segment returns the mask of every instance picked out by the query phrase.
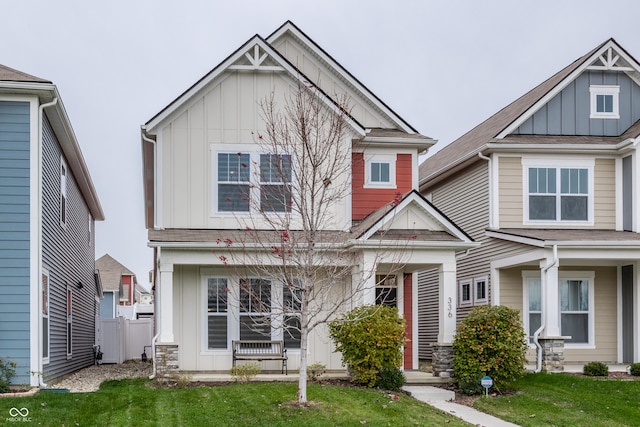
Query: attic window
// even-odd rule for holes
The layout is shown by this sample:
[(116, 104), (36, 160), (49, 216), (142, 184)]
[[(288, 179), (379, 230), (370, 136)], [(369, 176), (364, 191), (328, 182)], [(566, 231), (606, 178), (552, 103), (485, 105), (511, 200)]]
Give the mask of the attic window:
[(593, 85), (590, 86), (591, 108), (590, 118), (609, 119), (619, 119), (619, 86), (613, 86)]

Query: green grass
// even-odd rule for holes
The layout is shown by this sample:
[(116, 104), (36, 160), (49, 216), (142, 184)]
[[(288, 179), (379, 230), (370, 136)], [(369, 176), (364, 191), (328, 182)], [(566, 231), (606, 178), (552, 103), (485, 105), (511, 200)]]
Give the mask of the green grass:
[[(321, 404), (306, 408), (298, 408), (282, 404), (294, 400), (298, 384), (286, 383), (256, 383), (206, 387), (170, 389), (157, 388), (147, 380), (106, 381), (98, 392), (81, 394), (41, 392), (32, 397), (0, 399), (0, 425), (87, 426), (199, 426), (207, 425), (243, 427), (248, 426), (401, 426), (432, 425), (469, 426), (458, 419), (402, 394), (398, 400), (390, 398), (389, 394), (378, 390), (334, 385), (309, 384), (308, 399)], [(8, 421), (10, 408), (28, 408), (31, 424)]]
[(481, 398), (474, 403), (476, 408), (522, 426), (587, 426), (591, 427), (602, 426), (640, 426), (640, 381), (619, 380), (561, 374), (547, 374), (542, 373), (527, 375), (514, 384), (517, 393), (500, 397)]

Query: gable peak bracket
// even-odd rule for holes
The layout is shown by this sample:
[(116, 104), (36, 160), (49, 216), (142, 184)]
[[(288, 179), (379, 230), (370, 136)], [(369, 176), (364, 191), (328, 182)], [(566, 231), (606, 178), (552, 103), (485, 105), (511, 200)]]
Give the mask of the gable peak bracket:
[(627, 72), (634, 71), (633, 68), (621, 65), (616, 65), (619, 59), (620, 59), (620, 55), (615, 52), (612, 47), (610, 47), (598, 57), (599, 65), (595, 65), (598, 63), (596, 62), (586, 68), (590, 70), (609, 71), (622, 71)]
[(277, 71), (284, 71), (283, 67), (276, 65), (262, 65), (269, 56), (269, 54), (263, 50), (261, 50), (259, 45), (255, 44), (252, 49), (248, 50), (243, 56), (248, 60), (249, 64), (247, 65), (231, 65), (228, 69), (237, 70), (246, 70)]

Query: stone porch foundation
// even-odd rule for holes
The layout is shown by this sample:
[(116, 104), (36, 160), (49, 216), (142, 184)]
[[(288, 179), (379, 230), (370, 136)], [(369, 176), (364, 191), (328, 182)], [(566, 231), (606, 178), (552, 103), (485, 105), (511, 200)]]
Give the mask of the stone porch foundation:
[(436, 377), (448, 378), (453, 377), (453, 361), (454, 355), (451, 343), (432, 343), (432, 367), (433, 375)]
[(542, 371), (547, 372), (564, 372), (564, 342), (566, 337), (548, 337), (544, 338), (540, 337), (538, 341), (542, 348)]
[(179, 371), (179, 364), (178, 360), (179, 352), (179, 348), (178, 344), (156, 344), (155, 349), (155, 356), (154, 354), (156, 369), (156, 378), (161, 381), (164, 381), (176, 378)]

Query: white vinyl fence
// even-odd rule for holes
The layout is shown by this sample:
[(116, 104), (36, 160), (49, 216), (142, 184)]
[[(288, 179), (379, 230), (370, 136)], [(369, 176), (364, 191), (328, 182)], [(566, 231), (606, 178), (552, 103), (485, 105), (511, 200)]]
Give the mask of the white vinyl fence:
[[(100, 350), (103, 354), (102, 359), (102, 363), (121, 363), (126, 360), (137, 359), (141, 359), (142, 354), (145, 346), (150, 346), (153, 336), (153, 319), (149, 318), (137, 319), (126, 319), (122, 317), (116, 318), (96, 318), (96, 344), (100, 346)], [(150, 353), (151, 348), (147, 348), (147, 356), (152, 357)]]

